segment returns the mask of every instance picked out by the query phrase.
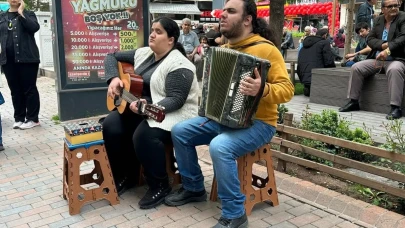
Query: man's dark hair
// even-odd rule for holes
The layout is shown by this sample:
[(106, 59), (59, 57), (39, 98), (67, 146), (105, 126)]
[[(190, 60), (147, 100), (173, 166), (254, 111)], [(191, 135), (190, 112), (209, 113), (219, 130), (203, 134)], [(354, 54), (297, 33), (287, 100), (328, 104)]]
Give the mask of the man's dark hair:
[(369, 27), (368, 23), (364, 22), (360, 22), (356, 24), (356, 28), (355, 29), (356, 34), (360, 34), (359, 33), (361, 29), (365, 29), (365, 30), (369, 29)]
[[(255, 1), (251, 0), (242, 0), (243, 2), (244, 8), (243, 17), (245, 17), (249, 15), (252, 17), (252, 21), (253, 33), (258, 34), (264, 38), (270, 41), (277, 46), (277, 39), (275, 39), (274, 33), (267, 22), (263, 19), (261, 18), (257, 18), (257, 7)], [(229, 0), (225, 1), (228, 2)]]
[(328, 29), (324, 28), (325, 29), (320, 29), (316, 32), (316, 36), (321, 36), (321, 37), (327, 34), (328, 34)]

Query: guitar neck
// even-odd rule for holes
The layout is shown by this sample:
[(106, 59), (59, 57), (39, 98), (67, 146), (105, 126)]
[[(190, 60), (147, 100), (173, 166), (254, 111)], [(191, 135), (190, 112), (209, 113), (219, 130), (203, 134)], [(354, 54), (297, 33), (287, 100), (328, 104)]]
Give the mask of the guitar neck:
[(125, 90), (123, 90), (121, 97), (126, 101), (129, 103), (131, 103), (135, 101), (138, 101), (139, 99), (129, 92)]

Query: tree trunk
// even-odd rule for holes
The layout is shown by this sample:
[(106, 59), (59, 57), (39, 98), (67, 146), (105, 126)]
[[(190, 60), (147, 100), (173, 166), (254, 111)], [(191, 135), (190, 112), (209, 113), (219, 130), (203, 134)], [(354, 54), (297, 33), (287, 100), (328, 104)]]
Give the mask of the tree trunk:
[(269, 23), (274, 33), (274, 37), (276, 38), (276, 42), (275, 45), (279, 48), (280, 48), (282, 37), (282, 32), (284, 24), (284, 0), (272, 0), (271, 2)]
[[(353, 29), (354, 31), (353, 24), (353, 19), (355, 3), (355, 0), (349, 0), (349, 2), (347, 8), (347, 25), (346, 29), (347, 33), (345, 41), (344, 55), (343, 58), (346, 54), (350, 53), (351, 46), (351, 42), (353, 37)], [(344, 57), (342, 61), (345, 61)]]

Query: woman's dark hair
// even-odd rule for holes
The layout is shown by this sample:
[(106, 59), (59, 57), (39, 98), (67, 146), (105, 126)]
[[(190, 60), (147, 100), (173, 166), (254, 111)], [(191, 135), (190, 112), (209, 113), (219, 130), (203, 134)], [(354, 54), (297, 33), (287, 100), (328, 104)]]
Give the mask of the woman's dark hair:
[(181, 43), (178, 42), (179, 37), (180, 35), (180, 31), (178, 26), (176, 22), (173, 20), (169, 18), (165, 17), (161, 17), (156, 19), (151, 23), (160, 23), (166, 32), (168, 37), (170, 38), (173, 37), (175, 45), (174, 45), (173, 49), (177, 49), (179, 51), (185, 56), (186, 56), (186, 53), (184, 48)]
[(360, 22), (356, 24), (356, 26), (355, 30), (356, 34), (359, 34), (360, 30), (363, 29), (367, 29), (365, 30), (369, 29), (369, 27), (368, 23), (364, 22)]
[(264, 38), (270, 41), (276, 45), (277, 47), (277, 40), (274, 35), (274, 32), (272, 28), (270, 28), (269, 24), (262, 18), (257, 18), (257, 7), (255, 1), (249, 0), (243, 0), (244, 6), (244, 12), (243, 16), (245, 17), (249, 15), (252, 17), (252, 21), (253, 33), (258, 34)]

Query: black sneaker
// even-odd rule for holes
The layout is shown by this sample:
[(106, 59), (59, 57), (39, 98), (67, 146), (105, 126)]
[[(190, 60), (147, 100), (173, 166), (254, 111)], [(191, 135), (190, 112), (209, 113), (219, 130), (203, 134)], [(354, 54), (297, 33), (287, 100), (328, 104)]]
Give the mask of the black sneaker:
[(182, 187), (178, 190), (178, 191), (172, 194), (167, 196), (165, 199), (165, 203), (169, 206), (180, 206), (186, 204), (190, 202), (199, 202), (206, 201), (207, 199), (207, 194), (205, 190), (198, 192), (193, 192), (186, 190)]
[(163, 202), (165, 198), (171, 191), (172, 190), (170, 186), (166, 186), (168, 187), (161, 187), (153, 189), (149, 188), (149, 189), (144, 196), (138, 203), (141, 209), (149, 209), (155, 207), (159, 205)]
[(5, 150), (4, 146), (2, 145), (4, 144), (0, 144), (0, 151), (1, 151)]
[(221, 217), (218, 222), (214, 227), (215, 228), (244, 228), (248, 227), (248, 220), (246, 214), (246, 212), (244, 215), (239, 218), (233, 219), (228, 219)]

